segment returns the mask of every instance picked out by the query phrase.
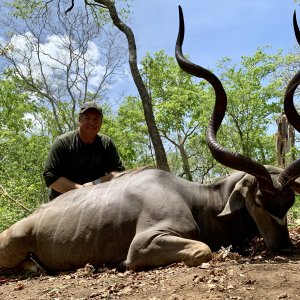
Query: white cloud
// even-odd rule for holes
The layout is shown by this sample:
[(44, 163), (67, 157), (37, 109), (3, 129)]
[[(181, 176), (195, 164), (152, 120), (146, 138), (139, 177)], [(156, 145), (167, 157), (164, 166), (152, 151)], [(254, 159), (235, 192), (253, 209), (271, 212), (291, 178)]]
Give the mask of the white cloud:
[[(35, 80), (42, 80), (47, 77), (48, 82), (51, 82), (51, 89), (62, 89), (62, 85), (66, 85), (67, 72), (70, 80), (76, 80), (77, 87), (85, 84), (85, 74), (89, 74), (89, 86), (91, 90), (96, 89), (101, 81), (105, 71), (105, 67), (100, 64), (100, 53), (96, 44), (91, 41), (87, 44), (87, 48), (84, 52), (75, 41), (70, 41), (69, 37), (53, 35), (47, 37), (43, 43), (38, 44), (36, 38), (28, 32), (23, 35), (14, 35), (11, 40), (10, 45), (12, 46), (10, 54), (14, 61), (25, 76), (31, 75)], [(69, 50), (71, 46), (72, 51)]]

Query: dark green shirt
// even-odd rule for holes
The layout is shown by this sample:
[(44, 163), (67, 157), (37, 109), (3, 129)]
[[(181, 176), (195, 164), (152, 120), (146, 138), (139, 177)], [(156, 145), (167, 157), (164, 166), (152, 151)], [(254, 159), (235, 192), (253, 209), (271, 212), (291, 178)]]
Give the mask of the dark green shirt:
[[(111, 138), (102, 134), (97, 135), (95, 141), (91, 144), (87, 144), (83, 143), (78, 134), (78, 129), (64, 134), (56, 138), (51, 148), (47, 158), (43, 175), (47, 186), (49, 186), (54, 182), (61, 177), (65, 177), (74, 182), (81, 184), (95, 180), (108, 173), (114, 171), (123, 171), (124, 168), (116, 147)], [(49, 196), (51, 200), (61, 194), (52, 189), (50, 189)]]

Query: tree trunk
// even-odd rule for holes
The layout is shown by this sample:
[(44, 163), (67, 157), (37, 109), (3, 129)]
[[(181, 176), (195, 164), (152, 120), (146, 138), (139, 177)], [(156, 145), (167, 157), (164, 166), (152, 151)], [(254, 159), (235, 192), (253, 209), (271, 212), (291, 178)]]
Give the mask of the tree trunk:
[(183, 169), (187, 180), (192, 181), (193, 181), (193, 178), (187, 154), (185, 150), (184, 144), (185, 140), (186, 139), (182, 139), (180, 133), (177, 133), (178, 137), (179, 143), (178, 147), (179, 149), (183, 164)]
[(291, 162), (295, 161), (296, 159), (295, 151), (292, 151), (292, 149), (295, 145), (295, 131), (294, 127), (290, 124), (289, 123), (288, 129), (290, 144), (289, 142), (290, 147), (289, 151), (291, 151)]
[(294, 147), (295, 139), (295, 131), (291, 124), (290, 125), (288, 121), (285, 114), (283, 112), (282, 114), (277, 121), (278, 129), (276, 135), (276, 162), (279, 167), (285, 168), (290, 162), (294, 161), (295, 158), (293, 154), (288, 160), (287, 154), (291, 151), (292, 147)]
[(95, 0), (95, 2), (99, 4), (108, 8), (111, 18), (115, 26), (121, 31), (125, 34), (128, 42), (129, 52), (129, 63), (133, 79), (140, 95), (142, 101), (144, 112), (146, 122), (151, 140), (153, 144), (157, 164), (157, 168), (167, 171), (170, 171), (165, 151), (155, 122), (151, 98), (148, 93), (143, 81), (140, 73), (137, 66), (136, 44), (134, 35), (130, 27), (129, 27), (121, 21), (116, 10), (115, 6), (114, 1), (108, 0)]

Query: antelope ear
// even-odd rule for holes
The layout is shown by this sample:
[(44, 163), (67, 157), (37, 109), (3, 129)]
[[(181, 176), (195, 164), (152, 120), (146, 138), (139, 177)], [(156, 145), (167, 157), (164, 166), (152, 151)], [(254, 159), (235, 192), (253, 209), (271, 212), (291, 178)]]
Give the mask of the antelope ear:
[(248, 181), (249, 175), (245, 175), (235, 185), (233, 190), (228, 198), (227, 202), (224, 208), (221, 213), (218, 214), (218, 218), (220, 216), (225, 216), (237, 211), (245, 207), (245, 201), (248, 196), (249, 198), (250, 188), (250, 183), (249, 179)]
[(300, 194), (300, 177), (299, 177), (292, 183), (292, 187), (293, 191), (299, 194)]

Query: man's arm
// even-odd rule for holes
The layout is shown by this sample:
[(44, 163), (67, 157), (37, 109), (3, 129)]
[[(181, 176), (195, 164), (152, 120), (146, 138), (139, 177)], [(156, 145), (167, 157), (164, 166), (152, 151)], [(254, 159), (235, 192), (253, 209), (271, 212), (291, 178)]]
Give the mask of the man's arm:
[(47, 157), (43, 174), (45, 181), (47, 186), (59, 193), (63, 193), (73, 189), (81, 187), (81, 185), (73, 182), (64, 176), (68, 168), (69, 152), (69, 144), (67, 139), (63, 140), (59, 138), (56, 138), (52, 145)]
[(76, 183), (70, 180), (65, 177), (59, 177), (58, 179), (49, 186), (50, 187), (56, 191), (60, 193), (64, 193), (70, 190), (77, 189), (78, 189), (84, 186), (83, 185)]
[(115, 177), (116, 175), (120, 173), (121, 172), (115, 171), (114, 172), (110, 172), (103, 176), (98, 179), (100, 180), (96, 179), (95, 181), (89, 182), (86, 183), (82, 185), (82, 187), (91, 186), (97, 184), (103, 183), (109, 181)]

